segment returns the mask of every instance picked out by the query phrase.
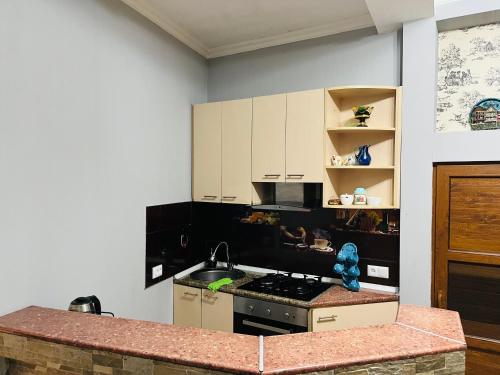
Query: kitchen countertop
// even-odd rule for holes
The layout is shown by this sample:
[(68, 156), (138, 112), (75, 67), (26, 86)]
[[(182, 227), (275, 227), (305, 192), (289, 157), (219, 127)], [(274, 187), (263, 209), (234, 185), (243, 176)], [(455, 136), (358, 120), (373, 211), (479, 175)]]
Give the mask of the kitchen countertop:
[[(258, 337), (142, 321), (85, 314), (31, 306), (0, 318), (0, 332), (29, 337), (85, 348), (94, 349), (191, 366), (243, 374), (258, 374), (258, 360), (259, 346)], [(296, 374), (371, 363), (376, 363), (465, 350), (466, 346), (458, 312), (408, 305), (400, 305), (397, 321), (391, 324), (345, 330), (264, 337), (264, 374)]]
[[(246, 275), (244, 278), (234, 281), (234, 283), (220, 288), (218, 291), (237, 295), (254, 298), (285, 304), (306, 308), (313, 308), (361, 304), (387, 302), (396, 301), (400, 300), (398, 294), (394, 293), (373, 290), (364, 288), (357, 292), (352, 292), (339, 285), (334, 285), (310, 301), (302, 301), (284, 297), (268, 295), (268, 294), (237, 289), (240, 286), (250, 281), (255, 278), (263, 276), (263, 274), (245, 271)], [(204, 289), (206, 289), (210, 282), (201, 281), (192, 279), (189, 275), (179, 279), (174, 279), (174, 284), (184, 285)]]

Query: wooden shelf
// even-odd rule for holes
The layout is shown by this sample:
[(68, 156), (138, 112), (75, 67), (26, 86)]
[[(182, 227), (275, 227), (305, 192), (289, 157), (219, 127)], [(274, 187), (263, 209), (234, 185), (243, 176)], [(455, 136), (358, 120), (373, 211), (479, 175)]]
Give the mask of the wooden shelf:
[(330, 127), (326, 129), (328, 132), (341, 133), (358, 133), (379, 132), (387, 132), (392, 133), (396, 131), (396, 129), (394, 128), (371, 127), (349, 127), (345, 126), (347, 127)]
[[(324, 158), (325, 170), (323, 184), (323, 207), (346, 209), (395, 209), (399, 208), (400, 170), (401, 106), (401, 88), (385, 86), (353, 86), (349, 87), (335, 87), (326, 89), (325, 96), (325, 137)], [(367, 195), (380, 197), (382, 201), (380, 206), (356, 205), (348, 206), (327, 204), (330, 199), (338, 199), (343, 193), (351, 193), (358, 187), (364, 187)], [(335, 166), (330, 164), (331, 157), (335, 156), (345, 160), (353, 155), (361, 145), (371, 145), (369, 150), (372, 160), (372, 165), (366, 166)], [(368, 127), (358, 127), (359, 122), (354, 117), (352, 108), (359, 105), (373, 106), (374, 110), (367, 122)]]
[(328, 204), (326, 207), (332, 208), (345, 209), (370, 209), (374, 210), (379, 209), (395, 209), (395, 207), (390, 205), (382, 205), (378, 206), (368, 205), (341, 205), (343, 204), (336, 205), (332, 205)]
[(331, 166), (326, 166), (327, 169), (332, 169), (339, 170), (343, 169), (356, 170), (370, 170), (368, 169), (375, 170), (394, 170), (396, 166), (364, 166), (360, 165), (348, 166), (333, 166), (329, 165)]

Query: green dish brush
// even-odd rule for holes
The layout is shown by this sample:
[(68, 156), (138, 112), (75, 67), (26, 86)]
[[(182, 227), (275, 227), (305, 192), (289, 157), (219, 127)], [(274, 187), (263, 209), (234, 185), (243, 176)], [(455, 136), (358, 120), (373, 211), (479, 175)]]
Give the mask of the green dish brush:
[(228, 285), (233, 283), (233, 280), (230, 278), (222, 278), (211, 283), (206, 287), (210, 290), (215, 293), (223, 286)]

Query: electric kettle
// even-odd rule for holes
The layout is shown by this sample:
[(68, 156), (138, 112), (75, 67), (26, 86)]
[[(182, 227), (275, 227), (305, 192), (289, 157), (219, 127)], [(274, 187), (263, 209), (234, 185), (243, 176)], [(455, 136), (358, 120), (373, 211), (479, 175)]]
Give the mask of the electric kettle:
[(69, 306), (69, 311), (94, 314), (101, 315), (102, 313), (107, 314), (114, 316), (114, 314), (110, 312), (101, 312), (101, 304), (98, 298), (94, 295), (86, 297), (79, 297), (72, 301)]

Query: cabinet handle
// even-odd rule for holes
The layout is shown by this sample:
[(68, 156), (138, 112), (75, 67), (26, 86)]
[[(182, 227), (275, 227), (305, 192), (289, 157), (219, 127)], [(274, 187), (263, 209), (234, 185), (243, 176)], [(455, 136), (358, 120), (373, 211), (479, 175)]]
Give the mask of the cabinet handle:
[(233, 200), (237, 198), (236, 196), (222, 196), (222, 199), (229, 199)]
[(203, 197), (206, 199), (213, 199), (217, 198), (217, 196), (213, 195), (204, 195)]
[(267, 178), (277, 178), (281, 175), (279, 174), (265, 174), (264, 177)]
[(304, 177), (304, 174), (287, 174), (287, 177), (297, 178), (301, 178)]
[(188, 292), (184, 292), (184, 295), (195, 297), (199, 295), (196, 293)]
[(336, 321), (337, 316), (332, 314), (331, 316), (319, 317), (318, 316), (317, 323), (332, 321)]
[(215, 300), (219, 299), (218, 298), (217, 296), (212, 296), (208, 294), (206, 294), (205, 293), (204, 298)]

